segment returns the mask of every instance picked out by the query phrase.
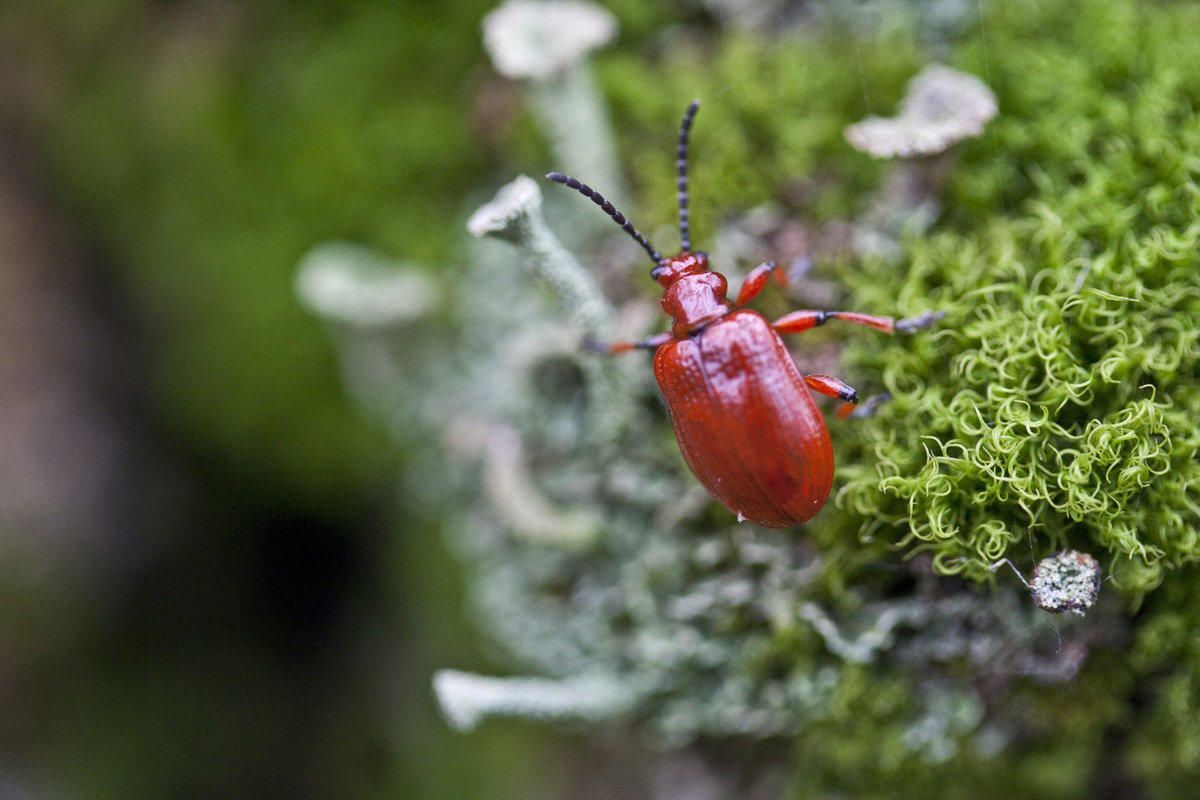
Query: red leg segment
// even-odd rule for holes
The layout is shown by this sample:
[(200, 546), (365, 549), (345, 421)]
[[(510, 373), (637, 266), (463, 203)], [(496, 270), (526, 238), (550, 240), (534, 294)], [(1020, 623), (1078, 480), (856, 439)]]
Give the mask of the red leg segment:
[(804, 380), (810, 389), (824, 395), (851, 403), (857, 404), (859, 399), (856, 390), (841, 380), (830, 376), (813, 374), (804, 376)]
[(869, 315), (852, 312), (831, 312), (811, 310), (799, 310), (785, 315), (774, 322), (773, 327), (781, 334), (799, 333), (823, 324), (830, 319), (837, 319), (874, 328), (888, 334), (896, 333), (896, 322), (895, 318)]
[(859, 397), (855, 389), (839, 379), (825, 375), (806, 375), (804, 379), (809, 388), (821, 394), (845, 401), (836, 414), (842, 418), (848, 417), (857, 405), (859, 401)]
[(744, 280), (740, 289), (735, 303), (736, 307), (742, 307), (748, 303), (762, 291), (771, 275), (776, 269), (776, 262), (770, 261), (764, 263), (749, 273)]
[(811, 262), (806, 256), (793, 263), (791, 270), (783, 269), (777, 269), (774, 261), (765, 262), (747, 275), (738, 294), (736, 305), (741, 308), (760, 293), (770, 278), (780, 287), (785, 288), (790, 285), (792, 275), (799, 276), (806, 274), (809, 270)]
[(799, 333), (823, 324), (832, 318), (873, 328), (888, 334), (907, 334), (919, 329), (928, 327), (944, 316), (945, 312), (925, 312), (915, 317), (896, 320), (895, 318), (863, 314), (855, 312), (831, 312), (811, 310), (799, 310), (785, 315), (774, 322), (773, 327), (781, 334)]
[(654, 350), (672, 339), (670, 332), (664, 332), (636, 342), (622, 341), (607, 343), (588, 338), (583, 341), (583, 348), (589, 351), (612, 355), (616, 355), (629, 352), (635, 349), (647, 349)]

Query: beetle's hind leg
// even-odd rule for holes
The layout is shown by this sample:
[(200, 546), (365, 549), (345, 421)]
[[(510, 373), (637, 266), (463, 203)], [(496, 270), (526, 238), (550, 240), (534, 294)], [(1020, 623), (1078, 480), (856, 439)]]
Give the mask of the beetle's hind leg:
[(871, 396), (860, 406), (860, 401), (857, 391), (841, 380), (825, 375), (807, 375), (804, 379), (809, 388), (821, 394), (845, 401), (837, 412), (837, 416), (844, 419), (849, 418), (853, 419), (871, 416), (880, 403), (885, 402), (891, 399), (890, 393)]
[(844, 381), (825, 375), (804, 375), (804, 383), (809, 385), (809, 389), (825, 396), (838, 398), (842, 403), (837, 415), (843, 420), (858, 420), (873, 414), (880, 403), (885, 403), (893, 397), (887, 393), (869, 396), (863, 404), (859, 405), (858, 392), (854, 391), (854, 387)]
[(847, 417), (859, 403), (859, 396), (855, 389), (839, 379), (830, 376), (813, 374), (804, 376), (804, 380), (810, 389), (824, 395), (842, 400), (843, 404), (837, 412), (839, 417)]
[(663, 344), (671, 340), (672, 336), (669, 332), (663, 332), (635, 342), (621, 341), (607, 343), (588, 337), (583, 340), (582, 344), (583, 350), (610, 355), (617, 355), (637, 349), (655, 350)]

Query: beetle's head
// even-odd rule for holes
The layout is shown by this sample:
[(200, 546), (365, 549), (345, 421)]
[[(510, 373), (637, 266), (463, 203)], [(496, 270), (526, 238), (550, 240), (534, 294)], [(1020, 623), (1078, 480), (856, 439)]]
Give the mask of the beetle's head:
[(703, 273), (709, 271), (707, 252), (689, 252), (685, 251), (674, 256), (663, 258), (651, 272), (651, 277), (655, 280), (664, 288), (669, 287), (685, 276)]

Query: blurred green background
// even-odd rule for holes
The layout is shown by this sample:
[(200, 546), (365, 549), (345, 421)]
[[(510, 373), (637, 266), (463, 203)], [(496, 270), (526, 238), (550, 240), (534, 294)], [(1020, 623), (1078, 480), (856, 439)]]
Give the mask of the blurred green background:
[(546, 735), (519, 724), (493, 726), (476, 737), (453, 736), (435, 713), (428, 678), (436, 666), (486, 667), (460, 613), (455, 571), (432, 524), (409, 513), (395, 495), (401, 452), (345, 398), (328, 332), (294, 299), (294, 265), (313, 244), (332, 238), (355, 240), (435, 269), (454, 262), (470, 187), (500, 169), (500, 153), (522, 127), (482, 101), (491, 76), (478, 27), (491, 2), (150, 2), (146, 0), (11, 0), (0, 5), (0, 548), (0, 797), (174, 798), (187, 797), (518, 797), (554, 782)]

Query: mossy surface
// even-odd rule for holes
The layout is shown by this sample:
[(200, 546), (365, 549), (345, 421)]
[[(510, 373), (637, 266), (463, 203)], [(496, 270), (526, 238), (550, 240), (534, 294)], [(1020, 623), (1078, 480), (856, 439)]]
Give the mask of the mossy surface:
[(851, 344), (848, 359), (861, 374), (876, 375), (896, 400), (858, 430), (863, 451), (845, 468), (840, 504), (863, 520), (863, 530), (908, 548), (930, 550), (938, 570), (986, 580), (996, 560), (1005, 557), (1024, 563), (1071, 545), (1103, 557), (1112, 584), (1135, 601), (1160, 583), (1165, 572), (1200, 556), (1200, 464), (1195, 459), (1200, 439), (1200, 285), (1196, 260), (1200, 238), (1200, 122), (1191, 109), (1200, 97), (1200, 53), (1178, 32), (1200, 20), (1197, 8), (1183, 5), (1144, 16), (1125, 4), (1084, 4), (1073, 10), (1071, 26), (1059, 25), (1054, 11), (1035, 31), (1017, 23), (992, 26), (992, 71), (1004, 113), (991, 138), (966, 153), (952, 194), (967, 201), (950, 216), (968, 227), (910, 241), (907, 264), (867, 263), (855, 277), (861, 306), (906, 312), (932, 306), (948, 312), (938, 333), (885, 347)]

